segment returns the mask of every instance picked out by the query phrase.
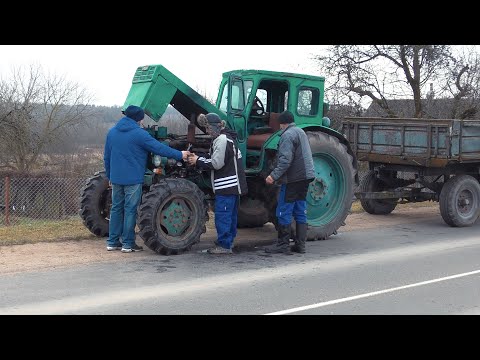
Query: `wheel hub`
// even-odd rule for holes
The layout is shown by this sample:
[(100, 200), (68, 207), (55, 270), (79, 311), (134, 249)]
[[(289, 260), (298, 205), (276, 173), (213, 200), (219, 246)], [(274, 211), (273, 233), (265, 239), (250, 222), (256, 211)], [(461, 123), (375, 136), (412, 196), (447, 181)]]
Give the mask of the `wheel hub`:
[(328, 189), (328, 185), (325, 183), (323, 179), (316, 177), (315, 180), (310, 183), (308, 191), (311, 197), (310, 199), (312, 204), (313, 205), (317, 205), (325, 195), (326, 194)]
[(472, 207), (473, 201), (473, 195), (470, 191), (466, 190), (463, 190), (459, 195), (457, 203), (459, 212), (463, 214), (467, 214), (472, 210), (473, 206)]
[(188, 226), (188, 222), (192, 213), (183, 201), (173, 201), (168, 207), (164, 208), (161, 214), (161, 223), (166, 229), (168, 234), (173, 236), (178, 235), (183, 233)]

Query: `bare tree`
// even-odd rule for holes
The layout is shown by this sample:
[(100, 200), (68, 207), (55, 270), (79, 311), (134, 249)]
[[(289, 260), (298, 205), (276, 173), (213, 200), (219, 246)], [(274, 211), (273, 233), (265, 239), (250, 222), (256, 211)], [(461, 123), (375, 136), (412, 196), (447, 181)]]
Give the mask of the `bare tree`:
[(445, 89), (448, 79), (445, 75), (451, 67), (454, 61), (451, 54), (451, 46), (445, 45), (337, 45), (329, 48), (326, 56), (315, 56), (323, 75), (326, 75), (328, 85), (326, 93), (334, 93), (337, 101), (352, 101), (358, 104), (365, 103), (365, 100), (371, 100), (379, 106), (390, 116), (395, 117), (396, 113), (389, 105), (388, 99), (413, 98), (415, 106), (414, 117), (422, 117), (424, 114), (422, 106), (422, 97), (428, 84), (433, 82), (441, 89)]
[(71, 133), (71, 131), (84, 122), (86, 118), (93, 115), (94, 109), (90, 106), (91, 97), (84, 88), (80, 87), (77, 83), (69, 82), (62, 76), (47, 74), (43, 72), (41, 67), (32, 65), (26, 71), (22, 68), (13, 69), (10, 79), (0, 81), (0, 154), (0, 166), (25, 172), (33, 170), (40, 165), (40, 159), (48, 147), (62, 140)]
[(194, 90), (204, 98), (210, 103), (214, 105), (215, 105), (215, 99), (207, 95), (206, 89), (201, 89), (197, 86), (196, 86), (192, 89)]
[(454, 65), (450, 71), (450, 77), (451, 81), (447, 82), (446, 91), (453, 100), (451, 111), (451, 117), (456, 118), (465, 119), (474, 118), (480, 107), (480, 56), (475, 47), (464, 47), (456, 55), (456, 60)]

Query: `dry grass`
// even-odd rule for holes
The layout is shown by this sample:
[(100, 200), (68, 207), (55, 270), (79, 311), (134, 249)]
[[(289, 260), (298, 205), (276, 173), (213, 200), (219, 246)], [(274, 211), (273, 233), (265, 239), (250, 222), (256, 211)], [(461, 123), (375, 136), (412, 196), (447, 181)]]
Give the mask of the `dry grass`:
[[(439, 206), (438, 202), (428, 201), (423, 202), (411, 203), (401, 204), (397, 205), (396, 209), (414, 208), (425, 207), (435, 207)], [(359, 213), (364, 212), (364, 209), (363, 209), (359, 200), (353, 202), (351, 209), (352, 214), (353, 213)]]
[(69, 240), (75, 240), (91, 238), (96, 238), (83, 224), (80, 218), (72, 218), (74, 219), (59, 221), (33, 221), (13, 226), (8, 226), (0, 227), (0, 245), (13, 245), (29, 243), (46, 242), (53, 242)]
[[(80, 218), (75, 217), (71, 219), (60, 221), (32, 221), (8, 227), (4, 226), (0, 228), (0, 246), (5, 245), (13, 245), (43, 242), (58, 242), (72, 240), (97, 239), (83, 224)], [(427, 207), (438, 206), (437, 202), (419, 202), (421, 203), (402, 204), (398, 205), (397, 209), (409, 207)], [(359, 213), (364, 212), (359, 201), (355, 201), (352, 205), (352, 213)], [(214, 214), (209, 212), (210, 220), (206, 223), (207, 230), (215, 230), (214, 221)]]

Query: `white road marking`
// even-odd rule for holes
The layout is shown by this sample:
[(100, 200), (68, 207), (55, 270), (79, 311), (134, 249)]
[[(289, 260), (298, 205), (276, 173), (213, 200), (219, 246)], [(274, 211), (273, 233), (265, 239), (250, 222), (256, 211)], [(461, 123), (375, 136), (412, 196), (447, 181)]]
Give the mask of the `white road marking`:
[[(423, 256), (427, 253), (441, 252), (463, 248), (476, 247), (480, 245), (480, 237), (472, 236), (459, 240), (422, 244), (410, 244), (390, 249), (330, 258), (310, 260), (305, 263), (296, 263), (274, 268), (267, 268), (243, 271), (221, 275), (209, 275), (193, 279), (155, 285), (109, 291), (101, 293), (78, 296), (72, 296), (60, 299), (41, 301), (0, 308), (0, 315), (11, 314), (60, 314), (122, 304), (127, 304), (131, 302), (165, 298), (170, 299), (176, 297), (234, 287), (247, 286), (265, 281), (271, 281), (289, 277), (302, 276), (329, 271), (343, 270), (368, 263), (374, 263), (379, 264), (390, 261), (399, 261), (403, 259), (411, 259), (416, 256)], [(340, 302), (349, 300), (341, 299), (336, 301)], [(285, 311), (302, 311), (291, 309)], [(369, 295), (358, 295), (363, 298)], [(395, 290), (384, 290), (383, 292), (393, 291)]]
[(392, 288), (358, 295), (334, 300), (319, 303), (298, 307), (275, 312), (264, 314), (267, 315), (283, 315), (318, 308), (341, 303), (374, 296), (389, 293), (406, 289), (416, 287), (422, 286), (458, 278), (477, 274), (480, 273), (480, 270), (476, 270), (470, 272), (439, 278), (407, 285)]

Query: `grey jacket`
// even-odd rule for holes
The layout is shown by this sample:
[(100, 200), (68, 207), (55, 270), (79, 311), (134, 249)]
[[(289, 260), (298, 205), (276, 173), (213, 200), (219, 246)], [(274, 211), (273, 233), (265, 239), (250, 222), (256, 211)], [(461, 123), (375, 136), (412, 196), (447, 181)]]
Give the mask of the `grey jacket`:
[(274, 170), (269, 174), (278, 184), (297, 182), (297, 181), (314, 179), (315, 173), (311, 150), (307, 136), (303, 129), (296, 127), (296, 123), (292, 123), (282, 132), (279, 143), (277, 154), (277, 161)]

